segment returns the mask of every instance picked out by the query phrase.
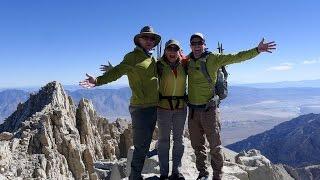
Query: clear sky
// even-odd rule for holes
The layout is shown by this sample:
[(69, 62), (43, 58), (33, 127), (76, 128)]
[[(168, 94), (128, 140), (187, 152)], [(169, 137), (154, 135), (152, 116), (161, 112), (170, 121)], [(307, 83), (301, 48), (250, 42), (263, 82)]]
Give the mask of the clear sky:
[[(228, 69), (230, 74), (230, 81), (234, 83), (250, 83), (320, 79), (320, 9), (320, 1), (316, 0), (275, 0), (263, 1), (253, 0), (233, 1), (229, 0), (165, 1), (126, 1), (96, 0), (92, 1), (72, 0), (0, 0), (0, 70), (0, 87), (36, 86), (43, 85), (47, 82), (55, 80), (65, 84), (76, 84), (85, 77), (86, 72), (95, 75), (99, 75), (99, 65), (104, 64), (109, 60), (114, 65), (118, 64), (126, 53), (134, 49), (133, 38), (144, 25), (152, 25), (165, 41), (171, 38), (179, 39), (185, 52), (189, 53), (189, 36), (195, 32), (202, 32), (206, 37), (207, 45), (210, 50), (215, 50), (218, 41), (222, 42), (226, 53), (231, 53), (255, 47), (263, 36), (267, 41), (275, 40), (278, 45), (277, 51), (272, 54), (263, 54), (252, 60), (239, 64), (230, 65)], [(125, 83), (124, 78), (116, 83)]]

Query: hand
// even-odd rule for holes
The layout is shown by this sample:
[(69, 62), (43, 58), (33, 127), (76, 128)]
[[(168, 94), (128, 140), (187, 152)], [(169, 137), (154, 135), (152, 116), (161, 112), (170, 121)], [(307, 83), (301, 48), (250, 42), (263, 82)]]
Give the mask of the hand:
[(95, 77), (88, 75), (90, 74), (86, 74), (87, 77), (88, 78), (83, 81), (79, 82), (79, 85), (85, 88), (92, 88), (96, 86), (96, 78), (93, 78)]
[(185, 56), (182, 49), (181, 48), (178, 52), (178, 56), (180, 60), (187, 59), (187, 58), (186, 54)]
[(266, 43), (264, 43), (264, 37), (261, 42), (259, 44), (257, 48), (258, 48), (258, 52), (260, 53), (261, 52), (267, 52), (272, 53), (271, 49), (272, 50), (275, 50), (276, 49), (275, 47), (276, 45), (274, 41)]
[(100, 70), (105, 72), (106, 73), (112, 69), (113, 67), (109, 61), (108, 60), (108, 65), (101, 65)]

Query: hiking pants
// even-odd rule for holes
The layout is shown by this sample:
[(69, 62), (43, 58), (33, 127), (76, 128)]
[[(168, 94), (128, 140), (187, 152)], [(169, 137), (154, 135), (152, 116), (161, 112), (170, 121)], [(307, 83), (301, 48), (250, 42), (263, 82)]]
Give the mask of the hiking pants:
[(141, 179), (141, 173), (143, 168), (146, 155), (149, 150), (150, 145), (152, 138), (153, 132), (155, 128), (157, 118), (157, 114), (156, 107), (149, 107), (145, 108), (139, 107), (134, 107), (130, 106), (129, 109), (131, 116), (132, 121), (133, 139), (134, 150), (131, 165), (131, 173), (129, 178), (130, 180), (134, 180)]
[(220, 145), (221, 145), (220, 135), (221, 129), (219, 113), (219, 108), (211, 107), (206, 111), (203, 109), (189, 109), (188, 124), (189, 131), (190, 135), (191, 144), (195, 152), (196, 158), (196, 166), (198, 171), (200, 175), (209, 175), (205, 162), (207, 159), (205, 144), (205, 135), (209, 143), (211, 159), (211, 165), (213, 169), (213, 177), (219, 177), (222, 172), (223, 162), (223, 158)]
[(158, 154), (160, 166), (160, 174), (168, 177), (169, 171), (169, 159), (170, 139), (170, 135), (172, 130), (173, 137), (172, 160), (173, 161), (172, 168), (172, 174), (179, 174), (181, 167), (181, 161), (183, 154), (184, 150), (183, 137), (184, 128), (186, 119), (187, 112), (187, 108), (174, 110), (169, 110), (158, 108), (157, 116), (158, 120), (159, 135), (158, 146)]

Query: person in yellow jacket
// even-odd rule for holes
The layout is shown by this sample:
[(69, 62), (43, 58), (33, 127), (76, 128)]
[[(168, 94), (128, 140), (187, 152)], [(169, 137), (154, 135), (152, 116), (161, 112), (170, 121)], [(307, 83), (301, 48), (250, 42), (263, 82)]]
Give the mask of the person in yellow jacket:
[(178, 41), (172, 39), (167, 41), (165, 45), (164, 55), (161, 59), (157, 61), (157, 68), (159, 79), (159, 102), (157, 112), (159, 134), (158, 145), (158, 153), (160, 169), (160, 180), (164, 180), (169, 179), (168, 175), (169, 173), (169, 160), (170, 138), (171, 131), (173, 135), (172, 162), (173, 160), (172, 169), (172, 173), (170, 177), (170, 180), (184, 180), (184, 176), (180, 173), (181, 167), (181, 160), (184, 152), (183, 135), (187, 112), (186, 100), (186, 82), (187, 76), (184, 65), (182, 64), (180, 54), (181, 48)]
[(154, 32), (153, 28), (150, 26), (146, 26), (141, 29), (141, 32), (134, 37), (134, 42), (136, 47), (131, 53), (126, 54), (122, 62), (118, 65), (114, 67), (107, 66), (103, 67), (107, 70), (102, 76), (95, 78), (87, 74), (87, 79), (79, 83), (84, 87), (89, 88), (109, 83), (118, 79), (124, 75), (128, 75), (129, 85), (132, 91), (132, 97), (131, 95), (129, 110), (131, 115), (133, 132), (133, 140), (134, 150), (131, 165), (131, 172), (129, 178), (131, 180), (139, 180), (143, 179), (141, 175), (146, 155), (149, 150), (153, 132), (155, 128), (157, 118), (158, 92), (158, 83), (156, 67), (156, 61), (152, 54), (153, 48), (161, 41), (161, 36)]
[(234, 54), (223, 55), (219, 54), (214, 54), (205, 50), (206, 48), (205, 39), (202, 33), (194, 33), (190, 39), (190, 46), (192, 51), (189, 55), (188, 70), (188, 95), (189, 105), (188, 125), (191, 143), (196, 155), (196, 166), (199, 172), (198, 180), (207, 180), (209, 175), (205, 162), (207, 158), (205, 147), (205, 135), (209, 143), (211, 159), (211, 165), (213, 169), (213, 180), (220, 180), (222, 176), (223, 158), (220, 147), (221, 143), (220, 136), (221, 127), (220, 122), (219, 107), (218, 109), (219, 102), (219, 98), (215, 92), (215, 87), (218, 69), (222, 66), (230, 64), (237, 63), (253, 58), (262, 52), (270, 52), (275, 49), (276, 44), (274, 42), (264, 43), (263, 39), (258, 46), (252, 49)]

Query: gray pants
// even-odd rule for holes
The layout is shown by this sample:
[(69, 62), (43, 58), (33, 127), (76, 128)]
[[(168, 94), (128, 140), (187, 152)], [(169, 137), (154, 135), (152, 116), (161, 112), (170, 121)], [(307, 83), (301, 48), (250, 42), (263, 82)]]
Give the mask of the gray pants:
[(172, 170), (172, 174), (176, 174), (180, 173), (181, 164), (181, 160), (184, 152), (183, 137), (184, 126), (185, 124), (187, 112), (186, 107), (185, 109), (175, 110), (172, 111), (159, 108), (158, 109), (157, 113), (159, 133), (158, 150), (158, 154), (160, 165), (160, 174), (168, 177), (169, 171), (169, 159), (170, 139), (171, 129), (173, 133), (173, 142), (172, 157), (173, 161)]
[(130, 106), (129, 109), (131, 116), (132, 120), (133, 140), (134, 150), (131, 165), (131, 173), (129, 179), (131, 180), (135, 180), (142, 179), (141, 177), (141, 173), (143, 168), (146, 155), (149, 150), (150, 145), (152, 138), (153, 132), (155, 128), (157, 117), (157, 111), (156, 107), (149, 107), (145, 108), (135, 107)]

